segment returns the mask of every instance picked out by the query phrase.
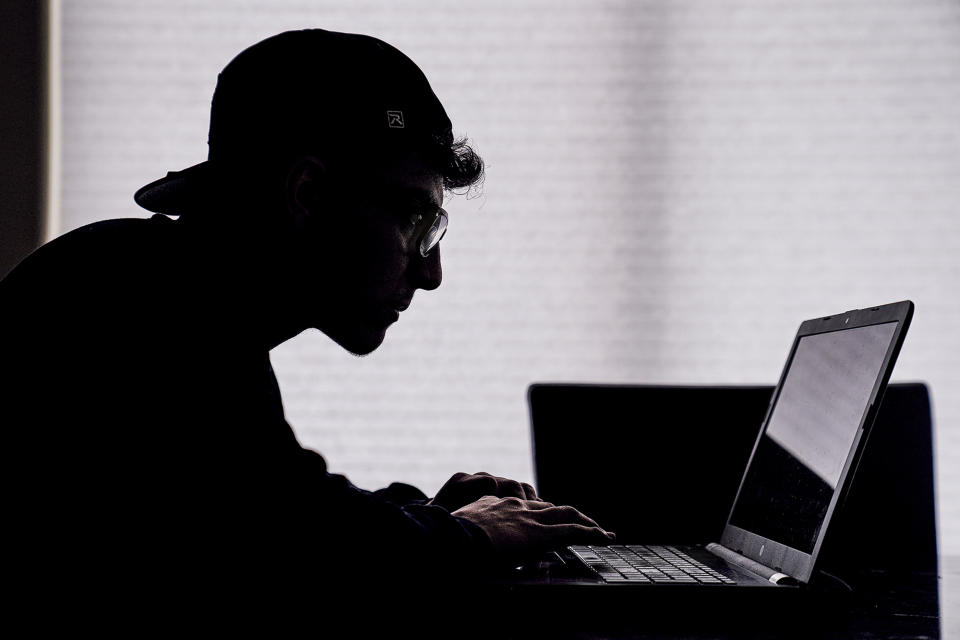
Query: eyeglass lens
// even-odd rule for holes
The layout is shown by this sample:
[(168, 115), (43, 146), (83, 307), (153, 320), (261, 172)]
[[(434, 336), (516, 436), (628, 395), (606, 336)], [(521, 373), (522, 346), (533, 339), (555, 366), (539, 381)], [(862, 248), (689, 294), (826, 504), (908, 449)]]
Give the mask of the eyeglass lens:
[(422, 257), (428, 256), (431, 250), (440, 242), (446, 231), (448, 223), (448, 216), (444, 210), (440, 209), (434, 218), (429, 228), (425, 229), (421, 237), (419, 249)]

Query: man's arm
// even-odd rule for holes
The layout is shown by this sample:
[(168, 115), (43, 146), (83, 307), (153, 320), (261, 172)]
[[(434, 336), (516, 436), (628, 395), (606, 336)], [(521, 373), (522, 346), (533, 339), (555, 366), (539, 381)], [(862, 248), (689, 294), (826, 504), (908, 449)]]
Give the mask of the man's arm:
[[(538, 555), (544, 551), (574, 544), (607, 544), (615, 537), (601, 528), (595, 522), (572, 507), (554, 505), (540, 500), (486, 495), (453, 511), (434, 503), (424, 503), (418, 499), (402, 503), (391, 501), (389, 497), (411, 498), (416, 490), (406, 485), (393, 485), (386, 490), (370, 492), (357, 488), (343, 476), (328, 473), (322, 457), (311, 451), (304, 451), (305, 461), (318, 476), (305, 484), (316, 486), (320, 491), (312, 498), (320, 514), (340, 522), (351, 522), (350, 528), (329, 530), (325, 534), (339, 539), (336, 543), (351, 546), (358, 540), (384, 548), (415, 552), (419, 569), (442, 572), (452, 561), (458, 572), (473, 564), (478, 569), (495, 565), (509, 565)], [(392, 561), (403, 564), (406, 558), (402, 555)]]

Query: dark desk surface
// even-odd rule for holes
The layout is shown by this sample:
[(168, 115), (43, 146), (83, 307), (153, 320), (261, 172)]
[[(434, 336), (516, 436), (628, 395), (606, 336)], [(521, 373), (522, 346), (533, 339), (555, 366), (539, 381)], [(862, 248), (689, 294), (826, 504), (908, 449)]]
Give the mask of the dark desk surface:
[(594, 626), (579, 622), (570, 614), (569, 607), (552, 607), (546, 602), (529, 601), (530, 611), (538, 611), (540, 620), (552, 620), (548, 626), (535, 624), (523, 628), (513, 627), (513, 633), (500, 633), (497, 637), (584, 640), (632, 640), (636, 638), (650, 638), (668, 640), (707, 638), (724, 639), (728, 638), (764, 640), (823, 638), (832, 639), (861, 638), (868, 639), (943, 639), (960, 640), (960, 554), (940, 558), (940, 577), (929, 574), (896, 575), (879, 573), (862, 577), (864, 587), (858, 589), (843, 611), (831, 617), (820, 611), (805, 612), (801, 615), (785, 615), (776, 619), (776, 624), (740, 624), (738, 614), (714, 615), (698, 623), (696, 611), (667, 615), (670, 621), (676, 616), (677, 623), (651, 620), (630, 605), (623, 607), (627, 622)]

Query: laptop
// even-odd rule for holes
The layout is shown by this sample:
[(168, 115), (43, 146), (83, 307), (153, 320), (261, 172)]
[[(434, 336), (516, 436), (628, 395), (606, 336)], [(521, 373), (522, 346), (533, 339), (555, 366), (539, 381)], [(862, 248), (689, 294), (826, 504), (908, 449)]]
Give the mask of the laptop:
[[(648, 594), (673, 592), (700, 595), (749, 587), (751, 591), (794, 590), (810, 581), (832, 517), (847, 495), (913, 314), (914, 303), (905, 301), (802, 321), (742, 473), (721, 534), (706, 544), (670, 543), (620, 537), (616, 544), (599, 546), (575, 545), (558, 552), (561, 569), (545, 575), (534, 567), (524, 567), (514, 579), (514, 584), (588, 587), (591, 594), (599, 593), (596, 587), (610, 587), (620, 593), (638, 588)], [(657, 491), (647, 484), (632, 491), (641, 505), (645, 494)]]

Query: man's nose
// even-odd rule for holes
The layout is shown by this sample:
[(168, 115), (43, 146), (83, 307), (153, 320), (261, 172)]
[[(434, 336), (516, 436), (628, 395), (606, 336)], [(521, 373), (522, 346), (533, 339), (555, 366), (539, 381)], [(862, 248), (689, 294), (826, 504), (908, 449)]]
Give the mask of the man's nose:
[(435, 246), (426, 257), (416, 253), (411, 266), (414, 272), (414, 286), (421, 289), (428, 290), (434, 290), (440, 286), (442, 279), (442, 272), (439, 246)]

